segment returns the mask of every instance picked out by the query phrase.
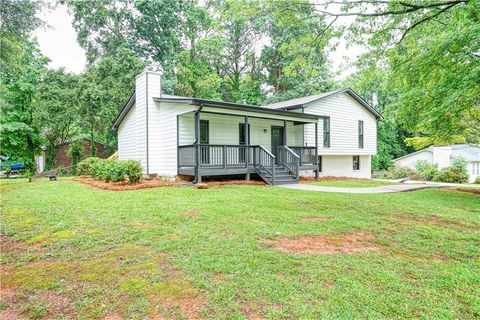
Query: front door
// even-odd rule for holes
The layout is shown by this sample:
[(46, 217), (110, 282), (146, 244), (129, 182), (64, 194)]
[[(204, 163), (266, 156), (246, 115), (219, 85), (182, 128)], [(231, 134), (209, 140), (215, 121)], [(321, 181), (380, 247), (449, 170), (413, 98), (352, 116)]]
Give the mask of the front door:
[(271, 129), (271, 151), (273, 155), (275, 155), (277, 162), (278, 160), (278, 147), (283, 145), (284, 137), (284, 128), (279, 126), (272, 126)]

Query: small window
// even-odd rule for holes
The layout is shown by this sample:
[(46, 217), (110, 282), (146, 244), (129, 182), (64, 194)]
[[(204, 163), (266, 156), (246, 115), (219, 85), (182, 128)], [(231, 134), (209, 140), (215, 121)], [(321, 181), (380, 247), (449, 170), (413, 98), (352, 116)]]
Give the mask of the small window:
[(328, 116), (327, 118), (323, 118), (323, 147), (328, 148), (330, 147), (330, 119)]
[(209, 121), (207, 120), (200, 120), (200, 144), (209, 144)]
[(360, 158), (357, 154), (356, 156), (353, 156), (353, 170), (360, 170)]
[[(239, 143), (240, 145), (244, 145), (247, 144), (246, 142), (245, 133), (245, 123), (239, 123)], [(248, 124), (248, 143), (249, 145), (250, 143), (250, 124)]]
[(322, 156), (318, 156), (318, 160), (319, 172), (323, 172), (322, 163)]
[(358, 146), (359, 148), (363, 148), (364, 146), (364, 122), (360, 120), (359, 122), (358, 120)]

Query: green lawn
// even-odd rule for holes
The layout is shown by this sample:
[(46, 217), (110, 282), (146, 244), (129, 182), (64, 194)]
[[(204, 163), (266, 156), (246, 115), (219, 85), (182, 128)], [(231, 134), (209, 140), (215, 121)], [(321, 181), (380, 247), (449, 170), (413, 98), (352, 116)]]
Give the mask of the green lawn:
[(318, 181), (306, 181), (306, 183), (311, 184), (322, 186), (333, 187), (359, 188), (368, 187), (372, 187), (393, 185), (398, 183), (392, 182), (383, 181), (369, 180), (346, 180), (326, 181), (322, 181), (321, 179)]
[[(400, 318), (473, 319), (480, 317), (480, 196), (449, 190), (425, 190), (396, 194), (368, 195), (321, 193), (260, 186), (225, 186), (202, 190), (180, 187), (118, 192), (96, 190), (69, 180), (26, 182), (22, 180), (2, 181), (2, 299), (0, 309), (18, 317), (65, 319), (102, 319), (106, 316), (116, 319), (158, 318), (171, 319), (199, 318), (220, 319), (306, 319)], [(276, 250), (275, 240), (321, 234), (338, 243), (348, 234), (370, 235), (369, 245), (374, 245), (379, 250), (359, 253), (318, 253), (300, 254)]]

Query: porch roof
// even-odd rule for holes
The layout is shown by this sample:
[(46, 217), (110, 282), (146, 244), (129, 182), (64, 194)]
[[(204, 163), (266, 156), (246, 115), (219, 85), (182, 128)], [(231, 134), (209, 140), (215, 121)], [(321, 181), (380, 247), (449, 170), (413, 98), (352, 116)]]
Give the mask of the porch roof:
[(233, 114), (242, 115), (244, 112), (246, 116), (249, 113), (257, 113), (267, 115), (273, 115), (280, 116), (283, 120), (285, 117), (290, 118), (294, 121), (302, 120), (306, 123), (316, 123), (321, 116), (296, 112), (272, 109), (251, 105), (228, 102), (205, 99), (185, 97), (173, 96), (168, 96), (153, 98), (155, 102), (182, 103), (192, 105), (202, 106), (208, 108), (216, 108), (237, 111)]
[[(300, 120), (306, 123), (313, 123), (323, 116), (321, 116), (296, 112), (280, 110), (244, 104), (196, 98), (163, 94), (162, 97), (153, 97), (154, 101), (160, 102), (179, 103), (184, 103), (186, 104), (225, 109), (235, 111), (239, 114), (244, 113), (246, 114), (251, 112), (261, 114), (274, 115), (291, 118), (294, 122)], [(111, 129), (117, 130), (119, 126), (130, 110), (136, 102), (136, 92), (134, 91), (125, 105), (117, 117)]]

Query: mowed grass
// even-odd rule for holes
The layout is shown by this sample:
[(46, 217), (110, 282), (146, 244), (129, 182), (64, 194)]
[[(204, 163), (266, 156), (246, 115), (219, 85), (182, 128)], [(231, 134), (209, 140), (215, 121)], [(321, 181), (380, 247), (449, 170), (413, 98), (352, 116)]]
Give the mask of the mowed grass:
[[(357, 195), (310, 192), (262, 186), (222, 186), (201, 190), (185, 187), (176, 187), (118, 192), (96, 190), (71, 180), (27, 182), (23, 180), (2, 181), (2, 300), (0, 310), (31, 318), (128, 319), (156, 318), (175, 319), (308, 319), (399, 318), (474, 319), (480, 316), (480, 196), (449, 190), (426, 190), (404, 193), (376, 195)], [(307, 235), (326, 235), (333, 239), (349, 233), (367, 233), (373, 235), (377, 251), (360, 253), (298, 254), (278, 251), (272, 243), (277, 239), (294, 238)]]
[(394, 185), (399, 183), (385, 181), (371, 180), (326, 180), (322, 181), (321, 179), (318, 181), (309, 181), (306, 183), (310, 184), (329, 187), (334, 187), (357, 188), (372, 187), (385, 186)]

